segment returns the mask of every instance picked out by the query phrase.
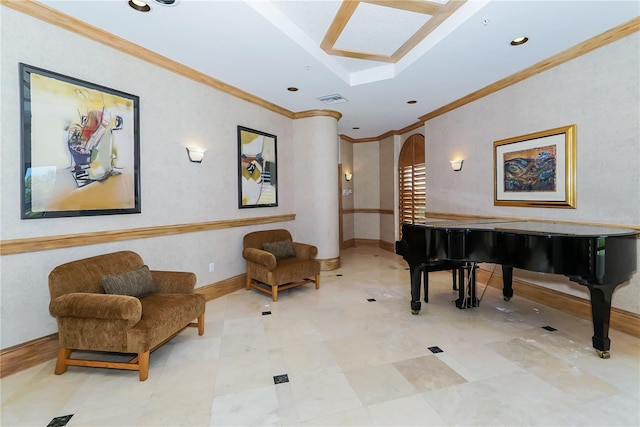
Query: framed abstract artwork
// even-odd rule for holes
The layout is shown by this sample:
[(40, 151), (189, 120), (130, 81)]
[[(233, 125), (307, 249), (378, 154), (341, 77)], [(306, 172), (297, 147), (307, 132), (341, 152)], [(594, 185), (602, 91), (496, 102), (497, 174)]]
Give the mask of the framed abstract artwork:
[(576, 124), (506, 139), (494, 142), (494, 205), (506, 206), (576, 208)]
[(237, 127), (238, 150), (238, 208), (269, 207), (278, 206), (277, 155), (277, 136), (240, 126)]
[(140, 213), (139, 97), (24, 64), (20, 64), (21, 108), (21, 219)]

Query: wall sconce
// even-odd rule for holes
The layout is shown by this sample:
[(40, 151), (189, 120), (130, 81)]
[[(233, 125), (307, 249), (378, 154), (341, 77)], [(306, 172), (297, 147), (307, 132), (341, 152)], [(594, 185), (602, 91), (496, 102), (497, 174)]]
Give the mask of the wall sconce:
[(345, 180), (347, 181), (351, 181), (353, 174), (351, 173), (345, 173)]
[(189, 161), (197, 163), (201, 163), (204, 157), (205, 153), (206, 150), (198, 148), (185, 147), (188, 153)]
[(451, 167), (454, 171), (459, 171), (462, 169), (463, 161), (465, 160), (452, 160), (454, 161), (450, 161)]

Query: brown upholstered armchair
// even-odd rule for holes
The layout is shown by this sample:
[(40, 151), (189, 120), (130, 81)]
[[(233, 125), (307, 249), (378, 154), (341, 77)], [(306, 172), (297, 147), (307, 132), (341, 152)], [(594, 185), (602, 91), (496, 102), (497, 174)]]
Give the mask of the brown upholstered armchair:
[(272, 296), (273, 302), (277, 301), (279, 290), (283, 290), (313, 282), (318, 290), (320, 286), (320, 264), (315, 258), (317, 254), (317, 248), (311, 245), (292, 241), (289, 231), (282, 229), (252, 232), (244, 236), (243, 243), (243, 256), (246, 261), (246, 289), (256, 289)]
[[(140, 382), (146, 380), (148, 375), (150, 353), (188, 326), (197, 326), (199, 335), (204, 334), (205, 297), (193, 292), (197, 277), (192, 272), (150, 271), (138, 254), (130, 251), (122, 251), (69, 262), (53, 269), (49, 275), (50, 313), (57, 318), (59, 337), (59, 350), (55, 371), (58, 375), (64, 373), (68, 366), (80, 366), (138, 370)], [(76, 359), (70, 357), (73, 350), (131, 353), (136, 356), (128, 362)], [(197, 323), (191, 322), (197, 318)]]

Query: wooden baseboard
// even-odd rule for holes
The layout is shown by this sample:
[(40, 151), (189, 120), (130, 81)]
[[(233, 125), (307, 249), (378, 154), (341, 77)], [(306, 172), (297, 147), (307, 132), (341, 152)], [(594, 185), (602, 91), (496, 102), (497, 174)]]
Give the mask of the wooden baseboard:
[(321, 271), (329, 271), (338, 269), (341, 265), (341, 261), (340, 257), (334, 257), (336, 258), (324, 259), (317, 259), (320, 263), (321, 267)]
[(58, 333), (54, 333), (46, 336), (4, 349), (0, 351), (0, 378), (10, 375), (29, 368), (57, 357), (58, 349)]
[(350, 239), (342, 242), (341, 249), (348, 249), (354, 247), (355, 247), (355, 239)]
[(379, 247), (380, 241), (377, 239), (353, 239), (354, 245), (355, 247), (362, 246), (360, 247), (368, 246), (372, 246)]
[[(584, 299), (523, 281), (513, 279), (514, 296), (515, 295), (558, 309), (562, 311), (590, 321), (592, 320), (591, 309), (591, 304), (589, 300)], [(636, 337), (640, 337), (640, 315), (613, 307), (611, 308), (610, 326), (611, 328)], [(503, 286), (501, 275), (479, 268), (477, 271), (477, 281), (501, 290)]]
[(395, 252), (395, 243), (393, 242), (379, 241), (379, 247), (384, 250), (392, 252), (396, 253)]
[[(0, 378), (7, 376), (32, 367), (57, 357), (58, 349), (58, 334), (54, 333), (40, 338), (0, 350)], [(207, 301), (229, 294), (237, 290), (245, 288), (245, 273), (225, 280), (201, 287), (195, 289), (194, 292), (203, 294)]]
[[(0, 350), (0, 378), (16, 373), (57, 357), (58, 347), (58, 334), (54, 333), (40, 338)], [(591, 320), (591, 308), (590, 301), (550, 289), (514, 279), (513, 286), (515, 295), (552, 307), (584, 319)], [(228, 279), (198, 288), (194, 291), (204, 295), (207, 301), (223, 296), (244, 288), (246, 275), (242, 274)], [(611, 328), (636, 337), (640, 337), (640, 315), (612, 307), (610, 323)], [(499, 289), (502, 289), (502, 276), (478, 268), (477, 275), (477, 281)], [(378, 241), (358, 239), (358, 245), (376, 245)]]
[(209, 301), (234, 292), (245, 287), (245, 274), (241, 274), (215, 283), (196, 288), (194, 292), (203, 294), (208, 302)]

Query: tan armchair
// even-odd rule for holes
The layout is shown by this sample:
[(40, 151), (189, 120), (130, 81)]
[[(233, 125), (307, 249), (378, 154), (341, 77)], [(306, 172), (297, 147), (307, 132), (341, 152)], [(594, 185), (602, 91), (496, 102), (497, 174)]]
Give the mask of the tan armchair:
[(243, 256), (246, 261), (246, 289), (248, 290), (252, 288), (271, 295), (274, 302), (278, 300), (278, 291), (314, 282), (317, 290), (320, 286), (320, 264), (315, 258), (317, 254), (317, 248), (311, 245), (292, 241), (289, 231), (282, 229), (251, 232), (243, 237)]
[[(205, 297), (193, 292), (197, 277), (192, 272), (149, 271), (139, 255), (130, 251), (122, 251), (74, 261), (58, 266), (49, 273), (50, 313), (57, 318), (59, 337), (59, 350), (55, 371), (58, 375), (64, 373), (68, 366), (79, 366), (137, 370), (141, 381), (147, 380), (150, 353), (188, 326), (197, 326), (199, 335), (204, 334)], [(69, 356), (75, 350), (129, 353), (137, 355), (128, 362), (116, 362), (99, 360), (73, 359)], [(191, 322), (197, 318), (197, 323)]]

